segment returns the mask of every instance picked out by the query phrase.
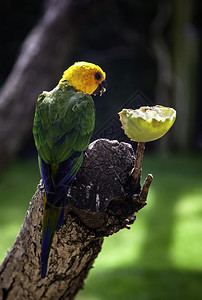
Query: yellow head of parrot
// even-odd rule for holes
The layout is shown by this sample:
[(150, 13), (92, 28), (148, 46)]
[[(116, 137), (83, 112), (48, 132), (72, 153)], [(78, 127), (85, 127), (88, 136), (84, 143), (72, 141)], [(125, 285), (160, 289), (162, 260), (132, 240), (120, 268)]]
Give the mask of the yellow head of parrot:
[(84, 62), (76, 62), (76, 63), (68, 68), (64, 73), (62, 78), (59, 83), (59, 84), (63, 84), (67, 83), (68, 85), (72, 86), (79, 92), (81, 92), (87, 94), (93, 94), (95, 95), (100, 94), (100, 97), (106, 90), (106, 75), (105, 73), (99, 66), (92, 63)]

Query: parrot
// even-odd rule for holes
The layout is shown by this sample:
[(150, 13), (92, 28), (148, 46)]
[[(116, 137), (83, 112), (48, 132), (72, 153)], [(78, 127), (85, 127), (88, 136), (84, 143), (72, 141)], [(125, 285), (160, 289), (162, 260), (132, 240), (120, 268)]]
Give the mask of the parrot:
[(37, 100), (36, 105), (33, 126), (33, 135), (38, 155), (38, 160), (40, 172), (42, 178), (45, 191), (43, 214), (42, 227), (41, 258), (41, 278), (45, 278), (47, 272), (48, 260), (54, 235), (59, 230), (63, 223), (64, 214), (67, 192), (82, 163), (85, 152), (89, 144), (95, 125), (95, 104), (92, 96), (101, 95), (106, 91), (107, 86), (106, 79), (106, 73), (97, 65), (87, 62), (81, 61), (75, 63), (65, 71), (57, 86), (49, 92), (45, 91), (40, 94)]

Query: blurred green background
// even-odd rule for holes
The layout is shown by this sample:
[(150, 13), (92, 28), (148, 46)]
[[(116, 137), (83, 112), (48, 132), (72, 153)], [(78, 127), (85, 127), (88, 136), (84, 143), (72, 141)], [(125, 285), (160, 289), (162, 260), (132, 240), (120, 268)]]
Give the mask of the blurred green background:
[[(13, 0), (2, 0), (0, 4), (0, 30), (1, 34), (0, 61), (0, 83), (2, 87), (0, 93), (0, 262), (4, 259), (7, 249), (11, 248), (20, 229), (33, 194), (40, 179), (32, 133), (35, 102), (39, 93), (43, 90), (54, 88), (64, 70), (75, 61), (84, 60), (99, 64), (107, 74), (108, 90), (102, 98), (96, 100), (96, 134), (109, 121), (117, 117), (117, 112), (132, 99), (136, 101), (138, 91), (150, 102), (174, 107), (177, 111), (177, 119), (173, 127), (167, 135), (158, 141), (147, 143), (143, 165), (143, 180), (149, 172), (155, 176), (148, 197), (148, 205), (137, 214), (137, 219), (130, 230), (123, 230), (111, 237), (105, 239), (102, 250), (86, 281), (85, 289), (77, 295), (76, 300), (135, 299), (139, 300), (184, 299), (202, 299), (201, 285), (202, 281), (202, 182), (202, 140), (201, 103), (202, 91), (200, 82), (202, 34), (202, 2), (198, 0), (153, 0), (145, 2), (140, 0), (96, 1), (66, 1), (73, 4), (71, 13), (72, 17), (67, 13), (66, 21), (61, 17), (65, 38), (52, 44), (56, 59), (59, 55), (61, 60), (55, 59), (54, 66), (51, 65), (51, 57), (48, 50), (45, 56), (41, 51), (44, 39), (48, 46), (53, 29), (39, 39), (32, 43), (30, 38), (39, 28), (44, 26), (43, 19), (50, 7), (58, 4), (61, 0), (56, 1), (22, 0), (17, 2)], [(33, 57), (25, 55), (25, 45), (38, 46)], [(19, 58), (27, 58), (20, 61), (28, 64), (19, 72), (14, 72), (19, 65)], [(111, 138), (123, 139), (115, 134), (116, 129), (112, 122)], [(23, 86), (24, 80), (20, 76), (25, 70), (24, 79), (28, 78), (29, 84)], [(106, 132), (101, 130), (101, 137), (105, 137)], [(39, 58), (40, 68), (36, 66)], [(65, 46), (65, 51), (60, 50)]]
[[(102, 250), (95, 262), (94, 267), (90, 272), (85, 285), (85, 289), (77, 295), (76, 300), (131, 299), (188, 299), (202, 299), (201, 285), (202, 279), (202, 245), (201, 241), (202, 231), (202, 202), (201, 198), (202, 190), (201, 180), (202, 158), (197, 155), (152, 155), (147, 154), (144, 159), (143, 166), (143, 179), (150, 171), (155, 176), (147, 199), (148, 205), (137, 214), (137, 219), (130, 230), (126, 229), (112, 236), (105, 239)], [(6, 252), (13, 244), (23, 222), (26, 211), (39, 179), (37, 162), (17, 160), (5, 173), (1, 181), (0, 196), (1, 200), (0, 221), (0, 260), (2, 261)]]

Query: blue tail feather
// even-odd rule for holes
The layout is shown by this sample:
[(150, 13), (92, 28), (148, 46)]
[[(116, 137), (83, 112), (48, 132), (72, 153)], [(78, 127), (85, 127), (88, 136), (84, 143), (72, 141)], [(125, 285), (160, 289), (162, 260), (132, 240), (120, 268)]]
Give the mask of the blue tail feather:
[(49, 255), (54, 235), (57, 228), (59, 229), (58, 223), (61, 227), (63, 221), (64, 213), (65, 202), (65, 198), (63, 198), (63, 202), (61, 204), (60, 202), (60, 207), (53, 207), (46, 208), (46, 196), (45, 194), (45, 199), (43, 217), (42, 241), (41, 256), (41, 277), (43, 278), (46, 276), (48, 260)]
[(48, 263), (48, 259), (53, 239), (55, 232), (59, 230), (63, 223), (65, 207), (66, 199), (66, 190), (71, 183), (75, 176), (82, 162), (83, 156), (83, 152), (75, 152), (70, 158), (63, 162), (55, 166), (56, 165), (46, 164), (41, 158), (39, 159), (41, 174), (43, 180), (46, 193), (45, 194), (45, 198), (43, 216), (42, 238), (41, 259), (41, 277), (43, 278), (46, 276)]
[(42, 237), (42, 241), (41, 256), (41, 277), (44, 278), (45, 278), (47, 270), (48, 256), (49, 256), (50, 248), (51, 242), (52, 244), (50, 229), (50, 215), (49, 218), (46, 231), (45, 232)]
[(56, 229), (56, 232), (58, 232), (60, 228), (63, 224), (64, 216), (65, 207), (66, 201), (66, 194), (65, 197), (63, 201), (63, 205), (62, 208), (58, 221)]

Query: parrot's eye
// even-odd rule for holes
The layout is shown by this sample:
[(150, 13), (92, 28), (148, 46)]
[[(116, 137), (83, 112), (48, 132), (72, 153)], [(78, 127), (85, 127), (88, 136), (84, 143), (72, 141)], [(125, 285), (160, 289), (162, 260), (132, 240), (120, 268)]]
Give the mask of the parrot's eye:
[(95, 73), (94, 76), (96, 81), (99, 82), (102, 78), (103, 77), (101, 71), (100, 73), (99, 71)]

